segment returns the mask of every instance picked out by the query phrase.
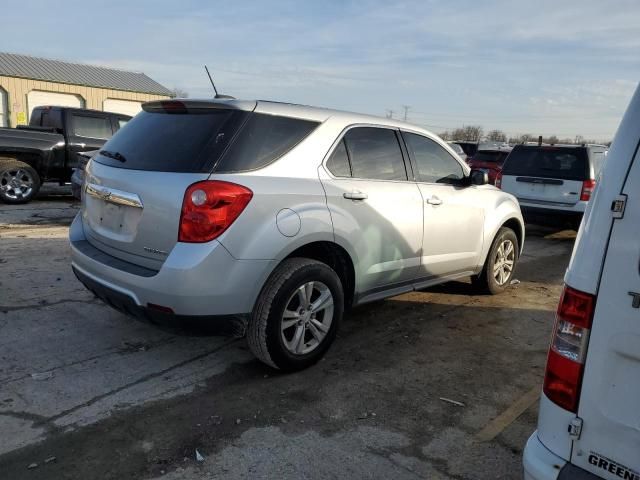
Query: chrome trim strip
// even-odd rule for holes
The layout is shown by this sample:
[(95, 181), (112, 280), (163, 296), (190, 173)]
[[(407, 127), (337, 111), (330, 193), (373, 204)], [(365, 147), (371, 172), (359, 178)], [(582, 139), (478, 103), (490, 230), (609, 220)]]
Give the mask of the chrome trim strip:
[(110, 203), (127, 206), (138, 208), (143, 208), (142, 202), (137, 194), (130, 193), (119, 190), (101, 186), (95, 184), (87, 183), (85, 189), (86, 194)]

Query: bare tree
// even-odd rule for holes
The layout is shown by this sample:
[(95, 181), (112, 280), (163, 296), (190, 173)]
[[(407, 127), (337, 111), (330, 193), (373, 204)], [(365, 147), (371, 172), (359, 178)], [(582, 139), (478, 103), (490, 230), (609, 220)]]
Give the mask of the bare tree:
[(465, 129), (461, 128), (457, 128), (451, 132), (451, 139), (455, 141), (462, 141), (467, 140), (466, 135)]
[(452, 134), (448, 131), (445, 131), (439, 134), (440, 138), (446, 141), (448, 141), (452, 140), (451, 135)]
[(502, 142), (506, 142), (507, 138), (505, 133), (504, 132), (500, 130), (495, 129), (490, 131), (489, 131), (487, 135), (487, 139), (491, 141)]
[(179, 87), (175, 87), (171, 89), (171, 97), (174, 98), (188, 98), (189, 96), (188, 91), (184, 90)]
[(472, 125), (466, 126), (463, 130), (465, 134), (465, 140), (478, 142), (482, 137), (484, 132), (482, 126), (478, 125)]

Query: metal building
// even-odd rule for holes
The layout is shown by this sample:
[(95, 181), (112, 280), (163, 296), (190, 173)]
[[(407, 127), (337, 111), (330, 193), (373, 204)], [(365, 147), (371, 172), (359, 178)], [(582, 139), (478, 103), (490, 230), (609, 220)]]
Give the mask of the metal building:
[(142, 102), (168, 98), (172, 95), (171, 91), (142, 73), (34, 57), (30, 56), (0, 52), (0, 127), (14, 126), (28, 123), (30, 114), (34, 107), (45, 105), (56, 105), (77, 107), (121, 113), (134, 116), (139, 110)]

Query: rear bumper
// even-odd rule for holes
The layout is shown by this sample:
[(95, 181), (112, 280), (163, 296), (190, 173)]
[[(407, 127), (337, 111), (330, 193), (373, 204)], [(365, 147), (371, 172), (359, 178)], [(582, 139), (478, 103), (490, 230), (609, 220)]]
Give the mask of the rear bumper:
[(534, 432), (529, 439), (526, 445), (523, 456), (524, 476), (524, 480), (602, 480), (601, 478), (564, 460), (553, 453), (544, 446), (540, 441), (536, 432)]
[(580, 223), (584, 214), (584, 210), (582, 210), (549, 208), (536, 206), (531, 206), (521, 203), (520, 205), (523, 216), (526, 222), (544, 225), (560, 226), (569, 225), (574, 226)]
[(561, 470), (567, 462), (554, 454), (541, 443), (535, 431), (528, 440), (523, 454), (524, 480), (557, 480)]
[(86, 239), (79, 214), (72, 223), (69, 234), (73, 269), (80, 281), (97, 295), (111, 305), (135, 316), (167, 316), (166, 312), (149, 311), (149, 304), (170, 308), (177, 317), (228, 317), (245, 316), (251, 312), (256, 299), (273, 266), (273, 260), (237, 260), (217, 241), (200, 244), (176, 244), (159, 271), (150, 270), (122, 261), (95, 248)]

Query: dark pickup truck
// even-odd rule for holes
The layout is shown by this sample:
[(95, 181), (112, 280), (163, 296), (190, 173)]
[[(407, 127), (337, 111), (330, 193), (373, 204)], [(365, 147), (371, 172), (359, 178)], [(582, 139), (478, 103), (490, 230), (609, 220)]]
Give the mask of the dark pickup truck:
[(21, 126), (17, 128), (0, 128), (0, 201), (11, 204), (25, 203), (33, 199), (44, 181), (55, 181), (61, 184), (69, 182), (74, 168), (78, 165), (78, 155), (82, 152), (98, 149), (132, 117), (120, 114), (92, 110), (51, 106), (34, 108), (28, 126)]

